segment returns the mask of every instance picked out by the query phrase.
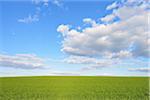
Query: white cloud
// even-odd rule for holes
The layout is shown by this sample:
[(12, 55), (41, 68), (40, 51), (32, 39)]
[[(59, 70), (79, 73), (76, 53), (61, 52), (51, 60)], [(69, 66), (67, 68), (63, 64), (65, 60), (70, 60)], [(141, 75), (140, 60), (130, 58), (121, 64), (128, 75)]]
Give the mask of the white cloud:
[[(136, 62), (138, 58), (148, 58), (149, 56), (149, 50), (148, 46), (150, 46), (148, 43), (148, 38), (149, 40), (148, 33), (149, 33), (148, 26), (148, 15), (149, 11), (147, 10), (147, 6), (142, 7), (140, 6), (146, 5), (144, 1), (137, 5), (133, 4), (131, 7), (131, 3), (129, 4), (125, 2), (123, 3), (125, 4), (115, 4), (120, 6), (114, 7), (117, 9), (109, 8), (113, 9), (112, 13), (102, 18), (100, 18), (104, 23), (98, 23), (94, 20), (90, 18), (86, 18), (82, 21), (87, 24), (91, 24), (92, 25), (79, 30), (67, 26), (69, 25), (60, 25), (57, 29), (58, 32), (62, 33), (63, 38), (64, 38), (62, 42), (62, 51), (68, 54), (68, 58), (64, 60), (69, 63), (85, 64), (89, 66), (90, 67), (85, 67), (85, 69), (89, 69), (100, 68), (107, 66), (114, 66), (118, 64), (123, 64), (125, 63), (130, 64), (123, 59), (135, 59), (135, 62)], [(112, 20), (117, 17), (120, 20), (114, 21)], [(133, 66), (137, 64), (133, 62)], [(110, 22), (111, 20), (111, 23), (105, 23), (106, 22)]]
[(115, 54), (112, 54), (112, 58), (127, 58), (132, 57), (132, 53), (128, 51), (123, 51), (123, 50)]
[[(116, 57), (119, 57), (124, 53), (131, 55), (134, 57), (148, 57), (148, 50), (149, 52), (147, 40), (148, 40), (148, 14), (148, 10), (138, 7), (141, 5), (137, 6), (130, 6), (124, 5), (114, 10), (112, 14), (115, 14), (118, 18), (119, 16), (120, 20), (110, 23), (106, 24), (99, 24), (90, 18), (84, 19), (84, 22), (93, 24), (93, 23), (97, 25), (92, 25), (91, 27), (87, 27), (79, 31), (75, 29), (72, 29), (64, 25), (62, 25), (66, 27), (61, 32), (59, 28), (63, 26), (58, 27), (57, 31), (62, 33), (64, 37), (62, 49), (65, 53), (72, 55), (92, 56), (97, 56), (102, 57), (106, 55), (103, 55), (108, 53), (112, 54), (115, 54)], [(65, 36), (64, 36), (64, 32), (65, 32)], [(122, 51), (127, 51), (125, 52)]]
[(71, 63), (75, 63), (76, 65), (76, 63), (80, 64), (84, 64), (97, 63), (98, 62), (96, 58), (89, 57), (79, 56), (69, 56), (68, 58), (64, 59), (64, 62)]
[(126, 2), (125, 3), (129, 5), (138, 5), (144, 2), (145, 4), (147, 2), (148, 4), (149, 0), (126, 0)]
[(41, 4), (45, 6), (48, 6), (49, 4), (49, 0), (32, 0), (33, 3), (37, 5)]
[(26, 24), (39, 21), (39, 16), (40, 15), (36, 14), (32, 16), (31, 15), (27, 15), (29, 16), (22, 19), (18, 19), (18, 22), (26, 23)]
[(116, 8), (118, 6), (116, 2), (114, 2), (114, 3), (108, 6), (107, 6), (106, 10), (110, 10)]
[[(20, 18), (16, 21), (27, 24), (37, 22), (40, 20), (40, 16), (41, 10), (42, 10), (40, 6), (36, 6), (35, 10), (36, 9), (36, 11), (34, 12), (35, 13), (31, 15), (30, 13), (27, 17), (21, 18)], [(45, 2), (45, 4), (49, 1), (47, 0), (42, 0), (44, 1), (40, 0), (32, 0), (33, 4), (38, 5), (42, 2)]]
[(59, 71), (50, 73), (51, 75), (58, 76), (80, 76), (81, 74), (77, 72), (57, 72)]
[(132, 71), (145, 72), (150, 72), (150, 68), (131, 68), (127, 70)]
[(135, 16), (142, 15), (144, 15), (142, 14), (146, 12), (146, 10), (139, 7), (134, 6), (136, 7), (128, 6), (122, 6), (124, 7), (120, 7), (120, 8), (113, 11), (113, 13), (121, 19), (123, 20), (128, 19)]
[(32, 0), (33, 3), (38, 4), (42, 1), (40, 0)]
[(37, 5), (41, 4), (48, 7), (49, 5), (49, 3), (51, 3), (59, 7), (62, 7), (63, 5), (62, 1), (60, 0), (32, 0), (33, 3)]
[(66, 58), (62, 61), (66, 63), (77, 64), (84, 64), (85, 66), (81, 69), (84, 70), (82, 71), (95, 69), (102, 68), (115, 66), (120, 63), (122, 62), (118, 59), (115, 59), (103, 58), (104, 59), (92, 57), (80, 56), (70, 56)]
[(96, 76), (115, 76), (111, 73), (99, 73), (101, 74), (97, 74)]
[(49, 0), (43, 0), (44, 5), (46, 6), (50, 5), (48, 4), (49, 2)]
[(111, 15), (108, 15), (100, 19), (101, 21), (106, 22), (112, 22), (116, 16), (113, 14), (109, 14)]
[(64, 37), (65, 35), (66, 37), (66, 33), (68, 33), (69, 29), (69, 25), (62, 25), (64, 24), (60, 25), (59, 26), (57, 29), (57, 31), (62, 33)]
[(97, 25), (95, 21), (90, 18), (84, 18), (83, 21), (85, 24), (91, 24), (92, 26), (96, 26)]
[(36, 56), (37, 55), (29, 54), (20, 54), (12, 55), (0, 54), (0, 67), (9, 67), (18, 68), (27, 69), (42, 68), (45, 66), (44, 61), (45, 60), (41, 58)]
[[(17, 21), (19, 22), (28, 24), (29, 23), (38, 22), (40, 20), (40, 16), (46, 15), (44, 14), (49, 14), (49, 3), (50, 3), (57, 6), (58, 7), (63, 7), (63, 5), (62, 1), (58, 0), (32, 0), (32, 2), (36, 7), (36, 9), (35, 14), (34, 12), (31, 16), (30, 14), (26, 17), (18, 19)], [(46, 10), (46, 13), (45, 12)]]
[[(79, 57), (75, 59), (68, 57), (68, 63), (81, 64), (85, 65), (84, 66), (81, 70), (81, 71), (85, 71), (99, 69), (107, 68), (116, 67), (116, 68), (119, 67), (136, 67), (134, 68), (139, 67), (148, 66), (148, 62), (142, 59), (136, 58), (137, 59), (133, 58), (122, 59), (118, 58), (91, 58), (85, 57), (85, 58), (83, 57), (79, 58)], [(67, 63), (66, 59), (65, 60)]]
[(59, 7), (62, 7), (63, 5), (61, 1), (59, 0), (51, 0), (50, 2)]

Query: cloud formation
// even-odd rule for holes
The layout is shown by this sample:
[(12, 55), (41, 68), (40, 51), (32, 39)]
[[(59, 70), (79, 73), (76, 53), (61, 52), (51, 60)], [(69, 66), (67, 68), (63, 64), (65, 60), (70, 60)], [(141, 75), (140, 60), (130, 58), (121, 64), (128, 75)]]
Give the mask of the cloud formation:
[(39, 21), (39, 16), (40, 15), (36, 14), (32, 16), (31, 15), (27, 15), (29, 16), (22, 19), (18, 19), (18, 22), (26, 23), (26, 24)]
[(0, 67), (10, 67), (15, 68), (28, 69), (43, 68), (44, 68), (45, 64), (44, 63), (44, 59), (41, 58), (36, 56), (37, 55), (29, 54), (23, 54), (9, 55), (0, 54)]
[(32, 2), (35, 6), (36, 4), (36, 9), (35, 13), (31, 15), (30, 13), (27, 17), (26, 17), (18, 19), (18, 23), (19, 22), (27, 24), (37, 22), (40, 20), (40, 16), (42, 16), (42, 14), (40, 14), (44, 11), (43, 7), (45, 7), (48, 11), (49, 3), (50, 3), (57, 6), (58, 7), (62, 7), (63, 3), (62, 5), (62, 1), (61, 3), (60, 0), (32, 0)]
[(109, 14), (111, 15), (108, 15), (100, 19), (102, 22), (107, 22), (105, 23), (112, 22), (115, 18), (116, 16), (113, 14)]
[(127, 70), (132, 71), (146, 72), (149, 72), (150, 70), (150, 68), (131, 68)]
[[(130, 7), (129, 5), (124, 5), (117, 9), (116, 9), (111, 13), (116, 14), (114, 15), (120, 19), (120, 20), (114, 22), (109, 24), (103, 24), (93, 23), (96, 21), (94, 21), (90, 19), (84, 19), (84, 22), (86, 22), (93, 24), (92, 25), (93, 26), (84, 28), (81, 32), (75, 29), (71, 29), (66, 25), (60, 25), (57, 30), (57, 31), (62, 33), (64, 38), (63, 44), (62, 47), (62, 51), (63, 51), (69, 54), (76, 55), (95, 55), (104, 56), (104, 54), (111, 53), (115, 53), (117, 54), (122, 51), (130, 52), (133, 56), (142, 57), (148, 57), (148, 50), (149, 52), (148, 45), (148, 18), (148, 12), (149, 11), (144, 8), (139, 7), (143, 5), (142, 3), (141, 5), (135, 6)], [(97, 24), (96, 26), (92, 23)]]
[(62, 0), (50, 0), (51, 3), (59, 7), (62, 7), (63, 5), (64, 4), (60, 1)]
[(85, 24), (91, 24), (92, 26), (96, 26), (97, 25), (95, 21), (90, 18), (84, 18), (83, 21)]
[(37, 5), (41, 4), (48, 7), (49, 5), (49, 3), (51, 3), (59, 7), (62, 7), (63, 4), (61, 0), (32, 0), (33, 3)]
[[(87, 23), (92, 25), (88, 26), (80, 30), (74, 29), (70, 27), (67, 25), (61, 24), (63, 25), (58, 26), (57, 31), (61, 33), (64, 39), (62, 42), (62, 51), (66, 53), (69, 57), (66, 59), (71, 59), (67, 61), (69, 62), (78, 63), (82, 62), (83, 63), (87, 62), (94, 63), (90, 61), (97, 61), (97, 59), (99, 59), (103, 61), (106, 57), (108, 62), (110, 61), (111, 63), (115, 59), (135, 58), (136, 59), (143, 57), (141, 58), (148, 58), (150, 49), (149, 50), (150, 43), (147, 41), (149, 41), (149, 37), (148, 32), (149, 34), (148, 25), (148, 15), (149, 11), (148, 9), (147, 0), (138, 0), (140, 1), (135, 0), (132, 2), (129, 0), (126, 1), (116, 2), (106, 8), (106, 10), (112, 10), (112, 13), (101, 18), (99, 18), (102, 23), (98, 22), (97, 21), (90, 18), (86, 18), (82, 21), (87, 24)], [(73, 59), (78, 59), (79, 61), (77, 62)], [(79, 58), (74, 58), (74, 56), (76, 57), (77, 56)], [(114, 19), (118, 19), (115, 22)], [(96, 64), (96, 62), (94, 66), (98, 65)]]
[(48, 6), (49, 0), (32, 0), (33, 3), (37, 5), (41, 4), (45, 6)]
[(106, 10), (110, 10), (115, 8), (119, 5), (115, 2), (113, 3), (112, 4), (107, 6)]
[(120, 62), (120, 60), (118, 59), (112, 59), (114, 60), (106, 58), (104, 59), (96, 58), (92, 57), (80, 56), (71, 56), (73, 55), (70, 56), (62, 61), (65, 61), (63, 62), (74, 64), (83, 64), (87, 67), (82, 68), (84, 69), (82, 70), (95, 69), (109, 67), (111, 67), (113, 65), (121, 63)]
[(54, 72), (50, 73), (51, 75), (58, 76), (80, 76), (80, 74), (79, 73), (69, 72)]

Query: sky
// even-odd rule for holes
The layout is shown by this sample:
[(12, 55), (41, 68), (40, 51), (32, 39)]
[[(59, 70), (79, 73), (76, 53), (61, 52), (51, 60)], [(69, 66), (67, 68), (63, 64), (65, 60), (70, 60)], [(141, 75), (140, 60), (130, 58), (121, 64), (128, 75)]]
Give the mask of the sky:
[(150, 44), (148, 22), (149, 24), (149, 6), (150, 2), (147, 0), (23, 0), (0, 0), (0, 76), (34, 76), (41, 75), (76, 76), (145, 76), (149, 76), (150, 67), (149, 66), (149, 48)]

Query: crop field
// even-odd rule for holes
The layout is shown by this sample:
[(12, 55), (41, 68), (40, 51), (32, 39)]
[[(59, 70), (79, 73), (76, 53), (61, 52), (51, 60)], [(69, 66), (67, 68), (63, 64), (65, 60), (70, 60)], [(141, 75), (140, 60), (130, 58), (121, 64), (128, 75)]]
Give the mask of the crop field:
[(110, 77), (90, 76), (43, 76), (39, 77), (6, 77), (0, 78), (0, 100), (149, 100), (149, 80), (150, 78), (146, 77)]

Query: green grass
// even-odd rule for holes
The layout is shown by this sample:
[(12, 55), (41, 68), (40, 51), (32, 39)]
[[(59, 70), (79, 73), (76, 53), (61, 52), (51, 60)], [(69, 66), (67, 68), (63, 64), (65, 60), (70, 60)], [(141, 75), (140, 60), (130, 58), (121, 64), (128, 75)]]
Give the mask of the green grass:
[(49, 76), (45, 77), (15, 77), (11, 78), (11, 77), (4, 78), (0, 78), (0, 100), (149, 100), (149, 78), (147, 77), (110, 77), (88, 76), (79, 76), (75, 77), (71, 76), (53, 76), (47, 77)]

